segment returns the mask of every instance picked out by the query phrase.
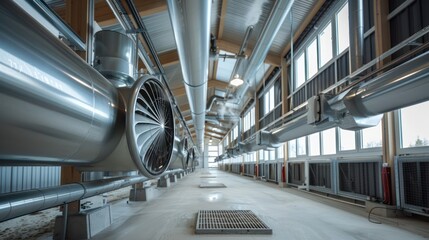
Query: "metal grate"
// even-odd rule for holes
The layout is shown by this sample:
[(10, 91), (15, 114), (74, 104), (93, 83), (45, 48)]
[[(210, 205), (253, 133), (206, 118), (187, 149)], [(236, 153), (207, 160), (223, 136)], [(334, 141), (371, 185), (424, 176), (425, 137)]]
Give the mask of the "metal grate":
[(197, 218), (196, 229), (196, 234), (272, 234), (272, 230), (250, 210), (199, 210)]
[(212, 182), (208, 182), (206, 183), (202, 183), (198, 186), (201, 188), (227, 188), (225, 187), (227, 186), (222, 183)]
[(414, 162), (406, 162), (402, 163), (402, 175), (403, 181), (401, 191), (403, 194), (403, 199), (405, 204), (415, 206), (420, 210), (429, 215), (429, 183), (428, 185), (429, 177), (429, 162), (416, 161)]

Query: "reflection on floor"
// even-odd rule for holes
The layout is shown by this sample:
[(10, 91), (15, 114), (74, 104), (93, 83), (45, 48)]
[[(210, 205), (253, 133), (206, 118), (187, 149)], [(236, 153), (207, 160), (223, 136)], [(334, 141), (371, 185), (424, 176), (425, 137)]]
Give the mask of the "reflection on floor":
[[(94, 239), (205, 239), (309, 239), (313, 240), (322, 239), (425, 239), (422, 235), (429, 237), (429, 232), (410, 232), (389, 224), (375, 224), (368, 222), (364, 210), (354, 206), (338, 206), (343, 204), (334, 202), (335, 207), (322, 203), (322, 198), (299, 192), (294, 189), (282, 189), (276, 185), (236, 175), (215, 170), (200, 170), (185, 177), (167, 189), (158, 189), (158, 197), (148, 202), (134, 202), (120, 201), (112, 205), (113, 225), (96, 236)], [(236, 235), (232, 234), (214, 235), (195, 235), (196, 214), (200, 210), (251, 210), (274, 231), (271, 235)], [(210, 183), (223, 183), (227, 188), (199, 188), (200, 184)], [(346, 211), (342, 209), (350, 208)]]

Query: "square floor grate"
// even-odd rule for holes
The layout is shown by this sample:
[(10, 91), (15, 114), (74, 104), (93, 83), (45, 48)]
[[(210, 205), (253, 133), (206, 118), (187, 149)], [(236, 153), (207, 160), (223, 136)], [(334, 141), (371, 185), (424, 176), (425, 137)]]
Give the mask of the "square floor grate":
[(202, 183), (198, 186), (201, 188), (226, 188), (226, 185), (222, 184), (224, 183), (210, 182), (205, 182), (207, 183)]
[(272, 230), (250, 210), (199, 210), (197, 218), (196, 229), (196, 234), (272, 234)]

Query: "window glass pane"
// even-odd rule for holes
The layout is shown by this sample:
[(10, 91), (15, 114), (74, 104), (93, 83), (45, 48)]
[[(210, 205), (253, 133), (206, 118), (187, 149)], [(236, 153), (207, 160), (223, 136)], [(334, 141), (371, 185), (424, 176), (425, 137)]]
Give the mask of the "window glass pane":
[(290, 158), (292, 158), (296, 157), (296, 140), (290, 140), (292, 141), (288, 141), (288, 154)]
[(428, 146), (429, 144), (429, 129), (427, 126), (427, 118), (429, 111), (429, 102), (425, 102), (416, 105), (401, 109), (400, 111), (401, 119), (401, 148)]
[(264, 158), (264, 151), (263, 150), (259, 150), (259, 160), (263, 160)]
[(278, 159), (282, 159), (283, 161), (284, 157), (284, 145), (283, 145), (278, 148), (277, 149), (277, 155)]
[(275, 151), (269, 151), (270, 159), (271, 160), (276, 160), (275, 155)]
[(335, 154), (336, 152), (336, 143), (335, 128), (331, 128), (322, 132), (322, 143), (323, 145), (322, 152), (324, 155)]
[(381, 147), (382, 145), (382, 137), (381, 120), (380, 123), (376, 126), (368, 128), (361, 130), (362, 141), (361, 148), (363, 149), (370, 148)]
[(296, 60), (295, 63), (295, 90), (305, 82), (305, 56), (303, 52)]
[(297, 155), (305, 155), (306, 153), (306, 137), (304, 136), (305, 137), (298, 138), (297, 141)]
[(332, 32), (331, 23), (329, 23), (323, 30), (319, 35), (319, 46), (320, 67), (321, 67), (327, 63), (332, 57)]
[(337, 20), (337, 33), (338, 45), (337, 53), (341, 53), (344, 50), (349, 47), (349, 24), (348, 3), (346, 3), (344, 7), (339, 11), (336, 18)]
[(216, 151), (217, 152), (218, 151), (218, 147), (216, 146), (209, 146), (208, 149), (210, 151)]
[(343, 151), (350, 150), (354, 150), (355, 148), (355, 131), (351, 131), (347, 130), (339, 129), (340, 137), (340, 150)]
[(269, 111), (269, 92), (267, 92), (266, 94), (265, 92), (264, 99), (264, 114), (265, 116), (268, 112), (269, 114), (270, 109)]
[(251, 126), (252, 128), (255, 124), (255, 107), (252, 107), (251, 114)]
[(274, 87), (273, 85), (270, 89), (269, 94), (270, 107), (270, 111), (272, 111), (273, 110), (275, 106), (274, 101)]
[(314, 39), (312, 43), (308, 46), (307, 51), (307, 79), (311, 78), (318, 70), (317, 59), (317, 39)]
[(309, 135), (309, 155), (311, 156), (315, 156), (320, 155), (320, 140), (319, 133), (316, 133)]

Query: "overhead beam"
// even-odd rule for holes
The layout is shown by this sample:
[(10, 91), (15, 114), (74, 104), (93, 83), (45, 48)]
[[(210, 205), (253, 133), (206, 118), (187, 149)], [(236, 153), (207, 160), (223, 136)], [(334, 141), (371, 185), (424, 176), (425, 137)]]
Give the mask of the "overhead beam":
[(229, 131), (229, 128), (226, 128), (222, 126), (208, 122), (207, 121), (205, 125), (211, 127), (220, 129), (226, 132)]
[[(229, 83), (218, 80), (212, 79), (208, 81), (208, 88), (214, 88), (225, 89), (228, 87)], [(186, 94), (185, 86), (181, 86), (181, 87), (173, 89), (172, 90), (174, 96), (181, 96)]]
[[(238, 53), (240, 49), (240, 45), (223, 40), (218, 40), (217, 43), (218, 48), (224, 50), (228, 52), (234, 53)], [(268, 64), (276, 66), (280, 66), (280, 55), (278, 55), (268, 54), (265, 59), (264, 62)], [(252, 52), (251, 49), (247, 49), (246, 48), (245, 55), (250, 56), (251, 52)]]
[[(320, 1), (316, 1), (316, 2), (312, 9), (307, 15), (298, 28), (295, 32), (293, 37), (293, 41), (295, 42), (305, 29), (317, 13), (325, 2), (325, 0), (318, 0)], [(280, 57), (282, 58), (290, 51), (291, 47), (291, 41), (289, 41), (286, 46), (282, 52)]]
[(218, 30), (217, 39), (222, 39), (223, 35), (224, 25), (226, 12), (227, 6), (228, 1), (226, 0), (222, 0), (221, 11), (221, 13), (219, 17), (219, 25)]
[[(95, 4), (95, 12), (94, 16), (95, 20), (100, 26), (100, 27), (104, 27), (113, 25), (117, 24), (117, 21), (109, 6), (106, 3), (106, 1), (97, 1)], [(165, 0), (146, 0), (144, 1), (134, 1), (137, 9), (138, 9), (140, 16), (144, 17), (145, 16), (149, 16), (157, 13), (162, 12), (167, 10), (167, 5)], [(65, 12), (66, 10), (64, 5), (60, 7), (56, 7), (55, 10), (59, 16), (65, 19)]]
[(158, 53), (158, 57), (160, 61), (164, 68), (165, 67), (180, 63), (179, 62), (179, 58), (177, 50), (173, 50), (159, 54)]

